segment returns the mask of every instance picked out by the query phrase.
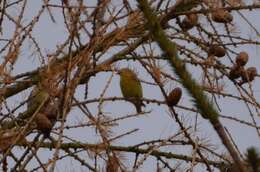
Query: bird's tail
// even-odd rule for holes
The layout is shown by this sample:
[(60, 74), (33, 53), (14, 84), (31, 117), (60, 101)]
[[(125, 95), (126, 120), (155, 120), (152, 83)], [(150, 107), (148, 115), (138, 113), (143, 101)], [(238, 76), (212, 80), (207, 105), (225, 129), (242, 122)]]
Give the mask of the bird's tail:
[(134, 103), (136, 108), (137, 113), (141, 113), (142, 111), (142, 106), (146, 107), (145, 106), (145, 104), (141, 101), (137, 101), (139, 102)]

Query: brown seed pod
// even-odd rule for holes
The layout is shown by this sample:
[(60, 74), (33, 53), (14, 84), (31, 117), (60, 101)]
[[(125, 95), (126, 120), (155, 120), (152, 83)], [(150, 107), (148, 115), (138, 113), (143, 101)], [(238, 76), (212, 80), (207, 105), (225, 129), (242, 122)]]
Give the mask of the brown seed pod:
[(188, 14), (182, 21), (180, 24), (180, 27), (183, 28), (181, 29), (185, 31), (189, 30), (198, 24), (198, 15), (196, 14)]
[(223, 48), (215, 44), (214, 44), (210, 46), (208, 51), (209, 55), (213, 55), (218, 57), (222, 57), (225, 56), (226, 52), (227, 51)]
[(212, 13), (211, 17), (214, 22), (221, 23), (229, 23), (233, 21), (233, 16), (227, 11), (223, 9), (218, 9)]
[(248, 54), (245, 52), (241, 52), (237, 55), (236, 60), (236, 64), (240, 66), (242, 66), (246, 65), (246, 64), (248, 61)]
[(232, 79), (236, 79), (242, 76), (243, 72), (244, 72), (244, 68), (242, 66), (238, 65), (234, 65), (231, 69), (229, 73), (229, 77)]
[(254, 80), (256, 75), (257, 75), (257, 69), (254, 67), (250, 67), (248, 68), (243, 72), (241, 76), (242, 78), (242, 79), (239, 84), (240, 85), (241, 85), (245, 83), (250, 82)]
[(44, 113), (38, 113), (35, 117), (35, 119), (34, 119), (37, 126), (37, 129), (43, 133), (45, 138), (49, 137), (51, 129), (52, 129), (53, 125), (49, 119), (48, 119)]
[(169, 93), (169, 94), (167, 98), (167, 102), (169, 106), (173, 106), (177, 105), (181, 98), (182, 94), (182, 89), (178, 87), (174, 89)]

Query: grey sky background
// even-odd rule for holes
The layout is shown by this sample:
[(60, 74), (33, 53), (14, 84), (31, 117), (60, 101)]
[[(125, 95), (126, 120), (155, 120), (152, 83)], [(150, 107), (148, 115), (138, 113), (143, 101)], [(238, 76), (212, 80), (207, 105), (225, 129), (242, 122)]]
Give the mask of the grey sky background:
[[(152, 112), (141, 117), (121, 121), (113, 130), (115, 136), (137, 128), (139, 131), (114, 142), (115, 145), (131, 145), (155, 139), (164, 139), (178, 132), (178, 126), (174, 120), (170, 117), (165, 105), (147, 104), (145, 110)], [(41, 16), (40, 21), (33, 30), (32, 34), (36, 39), (40, 46), (42, 52), (45, 56), (55, 51), (57, 46), (61, 44), (67, 36), (67, 32), (65, 29), (62, 14), (60, 8), (53, 11), (56, 23), (52, 23), (48, 13), (46, 12)], [(249, 146), (257, 146), (260, 150), (260, 140), (254, 128), (249, 127), (224, 119), (220, 119), (227, 128), (240, 149), (243, 153)], [(33, 50), (31, 42), (27, 40), (21, 51), (20, 57), (15, 66), (12, 74), (14, 75), (22, 72), (26, 72), (36, 68), (40, 65), (40, 61), (36, 54), (32, 54)], [(251, 122), (251, 118), (244, 104), (233, 99), (220, 97), (219, 102), (221, 110), (220, 114), (236, 117)], [(198, 116), (199, 122), (198, 130), (196, 135), (209, 140), (219, 149), (219, 153), (225, 151), (218, 137), (209, 122)], [(136, 113), (133, 105), (124, 101), (104, 103), (103, 108), (107, 115), (112, 117), (121, 116), (126, 113), (131, 114)], [(104, 88), (105, 84), (112, 73), (108, 72), (98, 74), (90, 79), (88, 99), (99, 97)], [(100, 139), (93, 128), (89, 127), (82, 129), (76, 129), (72, 131), (65, 131), (66, 134), (76, 139), (90, 143), (97, 143)], [(252, 38), (259, 41), (260, 36), (256, 34), (240, 16), (236, 12), (232, 12), (237, 33), (245, 37)], [(250, 58), (247, 67), (254, 66), (260, 71), (259, 46), (251, 46), (244, 45), (237, 48), (237, 52), (242, 51), (248, 51)], [(23, 22), (25, 26), (38, 11), (42, 4), (42, 1), (28, 0), (28, 4)], [(59, 162), (56, 171), (84, 171), (80, 165), (76, 163), (69, 158)], [(143, 89), (144, 97), (163, 100), (163, 97), (157, 87), (142, 83)], [(118, 96), (122, 96), (120, 91), (119, 82), (119, 77), (115, 73), (111, 83), (104, 97)], [(138, 71), (138, 76), (144, 80), (149, 80), (150, 78), (137, 62), (119, 62), (116, 66), (120, 68), (128, 66)], [(247, 19), (260, 31), (260, 10), (243, 12)], [(193, 126), (195, 122), (196, 114), (176, 108), (177, 111), (189, 125)], [(86, 120), (78, 110), (73, 108), (69, 116), (67, 122), (73, 124)], [(29, 89), (24, 92), (8, 100), (8, 104), (12, 107), (19, 104), (20, 100), (26, 98), (29, 94)], [(148, 158), (139, 171), (144, 172), (154, 170), (156, 165), (154, 158)], [(14, 25), (5, 20), (3, 24), (4, 28), (2, 38), (9, 38), (14, 29)], [(253, 83), (253, 92), (259, 103), (260, 97), (260, 81), (258, 77)], [(190, 156), (191, 152), (190, 146), (185, 150), (179, 146), (175, 148), (171, 147), (170, 149), (162, 148), (166, 151), (172, 151), (179, 154), (186, 153)], [(229, 80), (225, 80), (223, 89), (227, 92), (238, 94)], [(191, 101), (191, 97), (185, 93), (182, 98), (179, 104), (192, 107)], [(84, 97), (84, 86), (79, 86), (76, 94), (81, 101)], [(48, 160), (49, 155), (54, 153), (46, 150), (40, 150), (40, 157)], [(194, 77), (200, 81), (202, 77), (197, 69), (191, 68)], [(166, 84), (169, 91), (180, 84), (172, 81)], [(97, 114), (97, 104), (89, 104), (88, 106), (93, 114)], [(118, 47), (110, 51), (104, 59), (110, 57), (122, 48)], [(126, 165), (133, 165), (126, 159), (134, 158), (133, 154), (128, 154), (127, 156), (123, 153), (125, 159)], [(13, 16), (17, 14), (16, 8), (10, 8), (7, 12)], [(164, 62), (159, 64), (163, 66), (165, 71), (169, 71), (169, 66)], [(52, 0), (50, 4), (60, 4), (60, 0)], [(84, 1), (89, 5), (94, 5), (93, 1)], [(34, 161), (29, 165), (33, 167), (38, 164)], [(219, 61), (230, 63), (227, 59), (224, 58)], [(117, 1), (114, 0), (112, 4), (117, 8)], [(160, 53), (157, 45), (153, 45), (157, 52)], [(259, 116), (255, 118), (260, 126)], [(201, 171), (200, 166), (194, 171)], [(141, 53), (141, 50), (137, 50), (136, 53)], [(249, 89), (246, 83), (244, 88)], [(250, 4), (252, 2), (248, 0), (246, 3)], [(132, 4), (137, 4), (134, 0)], [(199, 19), (203, 22), (203, 18)], [(21, 150), (17, 149), (18, 153)], [(216, 26), (220, 28), (223, 26)]]

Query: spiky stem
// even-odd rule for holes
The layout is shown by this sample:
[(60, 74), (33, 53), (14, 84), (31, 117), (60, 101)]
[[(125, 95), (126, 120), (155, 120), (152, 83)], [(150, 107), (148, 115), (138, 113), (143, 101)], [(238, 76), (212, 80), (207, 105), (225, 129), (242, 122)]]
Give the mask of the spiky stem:
[(221, 123), (218, 118), (218, 113), (213, 104), (209, 101), (207, 96), (204, 93), (202, 89), (196, 82), (191, 75), (186, 69), (185, 65), (179, 57), (177, 51), (177, 47), (175, 43), (170, 41), (165, 34), (156, 16), (148, 4), (147, 0), (138, 0), (139, 4), (139, 8), (143, 11), (144, 15), (147, 20), (147, 26), (154, 39), (158, 44), (165, 54), (165, 56), (168, 60), (174, 71), (177, 74), (181, 81), (182, 85), (186, 88), (190, 95), (194, 98), (194, 102), (199, 111), (203, 118), (208, 119), (212, 125), (215, 129), (223, 143), (231, 155), (234, 161), (239, 168), (241, 172), (247, 172), (239, 156), (234, 147), (230, 141)]

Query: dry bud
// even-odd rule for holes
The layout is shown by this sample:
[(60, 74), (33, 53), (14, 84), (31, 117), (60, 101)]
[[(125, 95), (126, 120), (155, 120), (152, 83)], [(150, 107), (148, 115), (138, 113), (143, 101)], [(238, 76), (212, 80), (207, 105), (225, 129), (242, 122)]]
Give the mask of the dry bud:
[(245, 52), (241, 52), (237, 55), (236, 60), (236, 64), (240, 66), (242, 66), (246, 65), (246, 64), (248, 61), (248, 54)]
[(250, 82), (254, 80), (256, 75), (257, 75), (257, 69), (254, 67), (249, 67), (248, 69), (243, 72), (241, 76), (242, 78), (241, 82), (238, 84), (241, 85), (245, 83)]
[(240, 77), (241, 77), (244, 72), (244, 68), (242, 66), (238, 65), (234, 65), (231, 69), (229, 73), (229, 77), (232, 79), (236, 79)]
[(197, 14), (188, 14), (182, 21), (180, 24), (180, 26), (182, 29), (182, 30), (186, 31), (192, 28), (198, 24), (198, 18)]
[(221, 23), (228, 23), (232, 22), (233, 18), (233, 16), (227, 11), (223, 9), (217, 9), (217, 10), (213, 12), (211, 17), (214, 22)]
[(177, 87), (178, 88), (173, 89), (170, 93), (167, 98), (167, 101), (169, 106), (173, 106), (177, 105), (180, 100), (182, 95), (182, 91), (181, 88)]
[(208, 51), (209, 55), (213, 55), (218, 57), (222, 57), (225, 56), (226, 52), (227, 51), (223, 48), (217, 45), (213, 44), (214, 45), (211, 45)]

